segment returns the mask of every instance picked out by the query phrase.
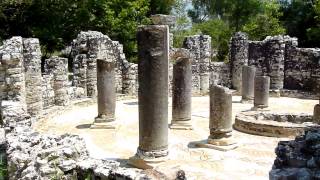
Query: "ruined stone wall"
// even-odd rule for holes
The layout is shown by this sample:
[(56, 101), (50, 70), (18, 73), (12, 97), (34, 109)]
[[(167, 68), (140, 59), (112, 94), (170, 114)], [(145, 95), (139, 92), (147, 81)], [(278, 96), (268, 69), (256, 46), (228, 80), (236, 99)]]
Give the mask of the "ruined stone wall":
[[(86, 92), (88, 97), (94, 97), (97, 95), (96, 80), (97, 79), (96, 64), (97, 59), (105, 59), (112, 60), (116, 62), (116, 89), (117, 93), (131, 94), (135, 94), (135, 92), (128, 92), (128, 90), (134, 89), (126, 87), (133, 81), (129, 78), (123, 78), (130, 76), (131, 70), (127, 69), (132, 67), (128, 61), (127, 61), (123, 52), (123, 46), (117, 41), (113, 41), (107, 36), (99, 32), (95, 31), (89, 31), (85, 32), (81, 32), (78, 36), (73, 42), (71, 51), (73, 56), (73, 64), (77, 65), (73, 69), (74, 76), (73, 82), (73, 86), (79, 87), (86, 88)], [(84, 65), (84, 61), (86, 61), (86, 66)]]
[(198, 92), (201, 90), (207, 91), (207, 89), (209, 86), (209, 69), (211, 58), (211, 37), (207, 35), (197, 35), (193, 36), (190, 36), (186, 37), (183, 44), (184, 48), (188, 49), (190, 52), (193, 59), (192, 64), (192, 82), (193, 92)]
[(0, 48), (0, 64), (1, 68), (0, 79), (0, 89), (1, 93), (0, 104), (1, 102), (0, 120), (5, 124), (10, 124), (14, 123), (23, 119), (27, 116), (26, 91), (25, 72), (24, 66), (23, 47), (23, 39), (20, 37), (12, 37), (11, 39), (5, 40)]
[(42, 79), (42, 91), (43, 109), (48, 108), (52, 106), (54, 106), (54, 96), (55, 96), (53, 87), (54, 85), (54, 79), (53, 74), (43, 74)]
[(287, 50), (285, 62), (284, 67), (285, 65), (284, 78), (284, 86), (286, 89), (301, 90), (313, 91), (318, 92), (320, 89), (320, 49), (310, 48), (301, 48), (290, 46)]
[(61, 106), (65, 106), (69, 104), (70, 98), (70, 94), (68, 94), (68, 59), (66, 58), (56, 57), (56, 56), (45, 60), (45, 62), (44, 69), (46, 74), (53, 74), (53, 85), (54, 95), (55, 93), (54, 99), (55, 105)]
[(270, 76), (270, 88), (278, 90), (283, 89), (284, 79), (284, 72), (285, 50), (285, 41), (290, 38), (286, 36), (276, 36), (272, 37), (268, 37), (262, 41), (249, 41), (248, 60), (248, 65), (252, 65), (256, 67), (256, 74), (261, 75)]
[(231, 38), (230, 43), (230, 50), (229, 54), (230, 68), (231, 76), (232, 88), (233, 88), (240, 91), (241, 90), (242, 74), (242, 66), (248, 64), (248, 37), (245, 33), (239, 32), (238, 32)]
[(23, 39), (23, 52), (25, 76), (26, 90), (26, 100), (28, 112), (32, 115), (36, 115), (40, 114), (43, 109), (42, 96), (42, 86), (41, 65), (41, 52), (40, 47), (39, 40), (35, 38), (26, 38), (28, 39)]
[(86, 54), (79, 54), (75, 56), (73, 63), (73, 86), (80, 88), (83, 88), (84, 92), (84, 97), (87, 97), (87, 58)]
[(123, 94), (133, 95), (137, 95), (138, 87), (138, 65), (133, 63), (129, 63), (123, 70), (122, 79), (123, 77)]
[(223, 86), (230, 88), (231, 86), (230, 69), (230, 65), (223, 62), (211, 62), (209, 69), (210, 69), (210, 84), (216, 83)]

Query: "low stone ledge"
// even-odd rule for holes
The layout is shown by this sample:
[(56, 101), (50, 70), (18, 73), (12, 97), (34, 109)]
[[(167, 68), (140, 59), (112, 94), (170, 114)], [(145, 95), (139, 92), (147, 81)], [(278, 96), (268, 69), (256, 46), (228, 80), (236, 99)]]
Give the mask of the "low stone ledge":
[(234, 129), (245, 133), (264, 136), (275, 137), (291, 137), (303, 134), (306, 128), (314, 127), (315, 126), (320, 127), (312, 122), (312, 115), (306, 114), (300, 114), (278, 113), (267, 112), (251, 111), (247, 112), (242, 112), (236, 115)]

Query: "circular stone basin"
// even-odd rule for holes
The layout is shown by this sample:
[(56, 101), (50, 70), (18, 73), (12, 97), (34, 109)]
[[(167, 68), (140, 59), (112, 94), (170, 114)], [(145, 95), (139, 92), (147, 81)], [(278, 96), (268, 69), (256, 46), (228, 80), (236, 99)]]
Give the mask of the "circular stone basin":
[(316, 127), (314, 126), (320, 127), (320, 126), (312, 122), (312, 114), (299, 113), (295, 114), (296, 113), (282, 113), (278, 112), (258, 111), (245, 111), (247, 112), (242, 112), (236, 115), (235, 119), (234, 128), (235, 129), (242, 132), (257, 135), (273, 137), (292, 137), (303, 134), (305, 129), (311, 127)]

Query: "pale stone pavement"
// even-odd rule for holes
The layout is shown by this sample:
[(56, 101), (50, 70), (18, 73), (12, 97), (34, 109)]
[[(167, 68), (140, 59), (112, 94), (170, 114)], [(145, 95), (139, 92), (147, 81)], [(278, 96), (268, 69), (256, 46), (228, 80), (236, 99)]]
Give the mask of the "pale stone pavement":
[[(189, 179), (256, 179), (268, 179), (268, 173), (272, 166), (275, 157), (274, 150), (279, 140), (285, 140), (285, 139), (257, 136), (245, 134), (240, 132), (234, 131), (234, 136), (240, 146), (236, 149), (228, 152), (222, 152), (211, 149), (198, 148), (194, 148), (192, 142), (204, 140), (208, 137), (209, 133), (208, 125), (209, 121), (209, 97), (192, 97), (192, 120), (194, 124), (194, 130), (190, 131), (182, 130), (169, 130), (169, 147), (170, 153), (168, 161), (160, 165), (157, 169), (163, 172), (170, 171), (166, 169), (184, 169)], [(118, 125), (117, 130), (103, 129), (89, 129), (89, 125), (94, 121), (94, 118), (97, 114), (97, 105), (77, 106), (51, 119), (45, 119), (40, 121), (35, 124), (34, 128), (41, 132), (57, 134), (69, 133), (80, 135), (85, 138), (91, 156), (98, 158), (117, 159), (124, 163), (130, 157), (134, 155), (138, 146), (138, 109), (137, 98), (130, 100), (117, 101), (116, 114)], [(274, 111), (285, 112), (298, 112), (312, 114), (314, 105), (318, 103), (318, 100), (304, 100), (292, 98), (270, 98), (270, 109)], [(240, 96), (233, 96), (233, 117), (240, 111), (251, 109), (252, 104), (240, 104)], [(171, 101), (169, 104), (169, 123), (171, 118)]]

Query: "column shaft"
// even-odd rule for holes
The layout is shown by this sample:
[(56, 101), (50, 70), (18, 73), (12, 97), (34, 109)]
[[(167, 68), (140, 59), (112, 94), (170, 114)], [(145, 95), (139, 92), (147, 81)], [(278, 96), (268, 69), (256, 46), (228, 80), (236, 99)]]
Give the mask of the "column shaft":
[(142, 155), (146, 157), (153, 158), (165, 156), (168, 154), (167, 147), (168, 149), (168, 66), (169, 44), (169, 39), (168, 26), (164, 25), (150, 25), (148, 26), (142, 26), (138, 28), (137, 38), (138, 44), (138, 68), (139, 90), (138, 94), (139, 106), (139, 145), (137, 154)]

